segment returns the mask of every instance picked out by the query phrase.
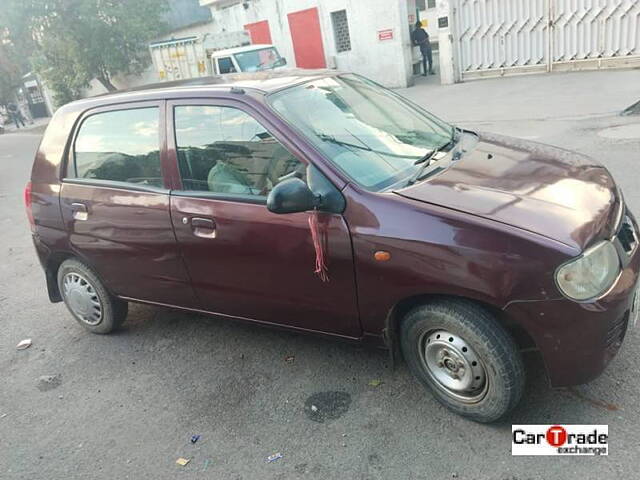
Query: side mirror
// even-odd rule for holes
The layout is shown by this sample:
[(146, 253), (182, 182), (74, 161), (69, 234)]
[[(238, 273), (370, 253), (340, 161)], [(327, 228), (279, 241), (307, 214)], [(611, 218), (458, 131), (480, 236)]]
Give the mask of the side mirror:
[(275, 67), (279, 67), (287, 65), (287, 61), (286, 58), (282, 57), (281, 57), (272, 65)]
[(318, 207), (319, 199), (311, 190), (304, 181), (298, 178), (290, 178), (279, 183), (272, 189), (267, 198), (267, 209), (272, 212), (278, 214), (284, 214), (308, 211)]

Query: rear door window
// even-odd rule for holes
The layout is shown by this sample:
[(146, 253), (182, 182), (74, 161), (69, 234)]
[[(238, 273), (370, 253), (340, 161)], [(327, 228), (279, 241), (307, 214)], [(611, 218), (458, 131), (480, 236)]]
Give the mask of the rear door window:
[(179, 166), (184, 190), (213, 192), (227, 196), (249, 196), (254, 198), (265, 197), (278, 182), (294, 176), (304, 179), (306, 174), (305, 165), (294, 156), (257, 121), (244, 111), (229, 107), (207, 106), (175, 106), (175, 131)]
[(92, 179), (121, 182), (143, 186), (163, 187), (159, 150), (159, 108), (151, 107), (98, 113), (87, 117), (82, 123), (74, 144), (73, 160), (69, 166), (67, 178)]

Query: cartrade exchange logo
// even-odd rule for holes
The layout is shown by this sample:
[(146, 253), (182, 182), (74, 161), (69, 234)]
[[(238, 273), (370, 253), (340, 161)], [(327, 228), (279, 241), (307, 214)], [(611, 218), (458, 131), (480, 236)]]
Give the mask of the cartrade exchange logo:
[(608, 455), (608, 425), (512, 425), (512, 455)]

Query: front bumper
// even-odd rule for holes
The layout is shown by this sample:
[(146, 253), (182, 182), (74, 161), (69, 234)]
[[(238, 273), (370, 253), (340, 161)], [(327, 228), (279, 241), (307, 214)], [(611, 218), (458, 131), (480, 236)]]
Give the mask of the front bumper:
[(633, 322), (632, 314), (633, 304), (637, 290), (640, 267), (640, 248), (636, 248), (634, 252), (623, 260), (623, 269), (616, 282), (606, 295), (594, 302), (579, 303), (566, 299), (544, 301), (514, 302), (505, 308), (506, 313), (530, 334), (542, 356), (552, 386), (559, 387), (587, 383), (600, 375), (619, 350), (629, 327)]

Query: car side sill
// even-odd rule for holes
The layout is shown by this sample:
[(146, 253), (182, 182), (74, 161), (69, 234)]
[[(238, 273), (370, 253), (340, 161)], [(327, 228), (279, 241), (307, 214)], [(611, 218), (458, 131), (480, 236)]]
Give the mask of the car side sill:
[(197, 313), (213, 316), (217, 316), (254, 324), (262, 325), (268, 327), (311, 334), (339, 339), (351, 342), (361, 343), (364, 337), (355, 337), (305, 328), (281, 324), (254, 319), (226, 314), (208, 311), (200, 309), (179, 306), (152, 301), (139, 299), (123, 296), (118, 296), (120, 299), (136, 303), (146, 304), (175, 309)]

